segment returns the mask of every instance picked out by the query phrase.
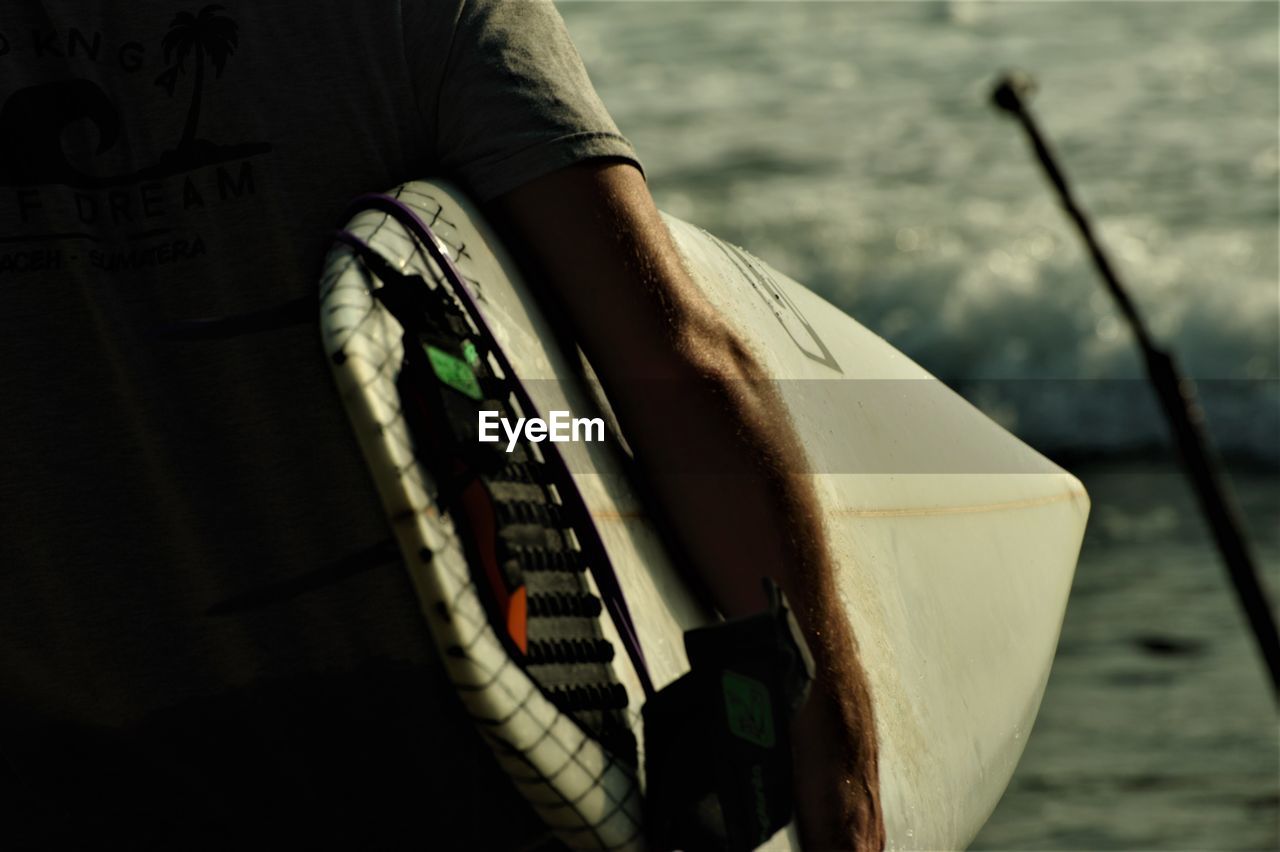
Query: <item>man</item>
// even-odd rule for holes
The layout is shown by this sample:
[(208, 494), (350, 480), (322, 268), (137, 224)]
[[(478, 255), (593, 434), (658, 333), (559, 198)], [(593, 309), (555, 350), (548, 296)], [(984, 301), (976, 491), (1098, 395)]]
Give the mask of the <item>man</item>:
[[(0, 670), (9, 826), (38, 842), (220, 845), (258, 841), (401, 845), (415, 841), (507, 846), (530, 843), (529, 823), (449, 695), (331, 381), (311, 322), (215, 341), (157, 341), (154, 327), (195, 317), (244, 314), (313, 294), (326, 235), (351, 196), (437, 173), (458, 179), (537, 266), (563, 304), (659, 494), (675, 516), (697, 573), (727, 615), (759, 609), (757, 576), (774, 575), (794, 601), (819, 665), (819, 680), (795, 733), (801, 836), (812, 847), (881, 846), (873, 719), (849, 628), (837, 603), (821, 525), (796, 440), (751, 355), (692, 285), (655, 211), (633, 151), (600, 104), (552, 7), (532, 0), (247, 3), (189, 7), (150, 0), (17, 0), (0, 13), (0, 318), (6, 343), (0, 555)], [(753, 474), (731, 491), (677, 471), (690, 442)], [(653, 379), (701, 388), (680, 412), (644, 405), (625, 388)]]

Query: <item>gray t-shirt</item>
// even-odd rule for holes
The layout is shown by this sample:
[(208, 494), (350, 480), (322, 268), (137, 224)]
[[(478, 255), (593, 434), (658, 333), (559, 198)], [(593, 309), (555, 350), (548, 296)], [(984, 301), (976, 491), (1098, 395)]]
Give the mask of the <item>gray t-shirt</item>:
[[(470, 788), (493, 780), (471, 764), (474, 734), (457, 730), (458, 710), (441, 683), (424, 625), (334, 389), (312, 321), (222, 340), (161, 340), (153, 329), (186, 319), (247, 314), (315, 293), (326, 240), (350, 198), (418, 177), (449, 175), (485, 202), (541, 174), (589, 157), (635, 158), (600, 103), (553, 7), (537, 0), (223, 0), (220, 7), (133, 0), (8, 0), (0, 11), (0, 639), (0, 784), (0, 797), (28, 828), (60, 839), (106, 839), (127, 827), (139, 838), (235, 838), (251, 816), (330, 840), (360, 825), (374, 843), (394, 837), (401, 823), (419, 825), (424, 839), (492, 811)], [(496, 813), (488, 829), (518, 821)]]

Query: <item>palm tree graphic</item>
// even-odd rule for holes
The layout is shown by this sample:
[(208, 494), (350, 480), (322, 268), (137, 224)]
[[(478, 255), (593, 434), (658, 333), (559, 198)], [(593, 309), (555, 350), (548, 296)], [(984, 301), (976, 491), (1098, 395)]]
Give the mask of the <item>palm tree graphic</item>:
[(189, 150), (193, 145), (199, 120), (204, 79), (204, 71), (206, 56), (214, 68), (215, 76), (220, 77), (225, 65), (238, 43), (237, 24), (228, 17), (218, 14), (224, 7), (209, 4), (194, 15), (186, 11), (176, 14), (162, 42), (164, 62), (175, 62), (155, 82), (165, 87), (169, 95), (173, 95), (178, 75), (186, 73), (185, 63), (188, 56), (194, 53), (194, 77), (192, 97), (180, 142), (177, 151)]

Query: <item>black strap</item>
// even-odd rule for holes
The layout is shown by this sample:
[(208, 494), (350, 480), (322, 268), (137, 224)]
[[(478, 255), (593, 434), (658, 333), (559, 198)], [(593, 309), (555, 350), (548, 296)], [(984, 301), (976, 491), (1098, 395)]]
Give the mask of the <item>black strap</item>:
[(791, 721), (806, 700), (814, 674), (813, 660), (785, 597), (772, 579), (763, 581), (769, 606), (760, 614), (690, 630), (684, 634), (691, 671), (665, 687), (644, 706), (646, 794), (646, 835), (652, 849), (686, 849), (690, 852), (745, 852), (761, 845), (792, 819), (794, 770), (790, 736)]

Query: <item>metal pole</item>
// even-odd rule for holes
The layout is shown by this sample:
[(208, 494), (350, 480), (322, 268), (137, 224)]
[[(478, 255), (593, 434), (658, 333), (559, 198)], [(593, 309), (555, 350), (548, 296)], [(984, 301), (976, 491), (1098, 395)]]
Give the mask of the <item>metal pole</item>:
[(1066, 177), (1024, 101), (1034, 89), (1034, 84), (1025, 74), (1006, 74), (994, 88), (991, 99), (998, 108), (1013, 115), (1023, 127), (1040, 162), (1058, 194), (1064, 210), (1076, 226), (1106, 286), (1128, 322), (1144, 358), (1148, 374), (1175, 439), (1185, 469), (1198, 498), (1270, 676), (1275, 697), (1280, 701), (1280, 640), (1272, 611), (1233, 507), (1226, 492), (1203, 425), (1203, 413), (1196, 400), (1193, 382), (1182, 376), (1171, 354), (1157, 347), (1098, 240), (1088, 217), (1074, 198)]

